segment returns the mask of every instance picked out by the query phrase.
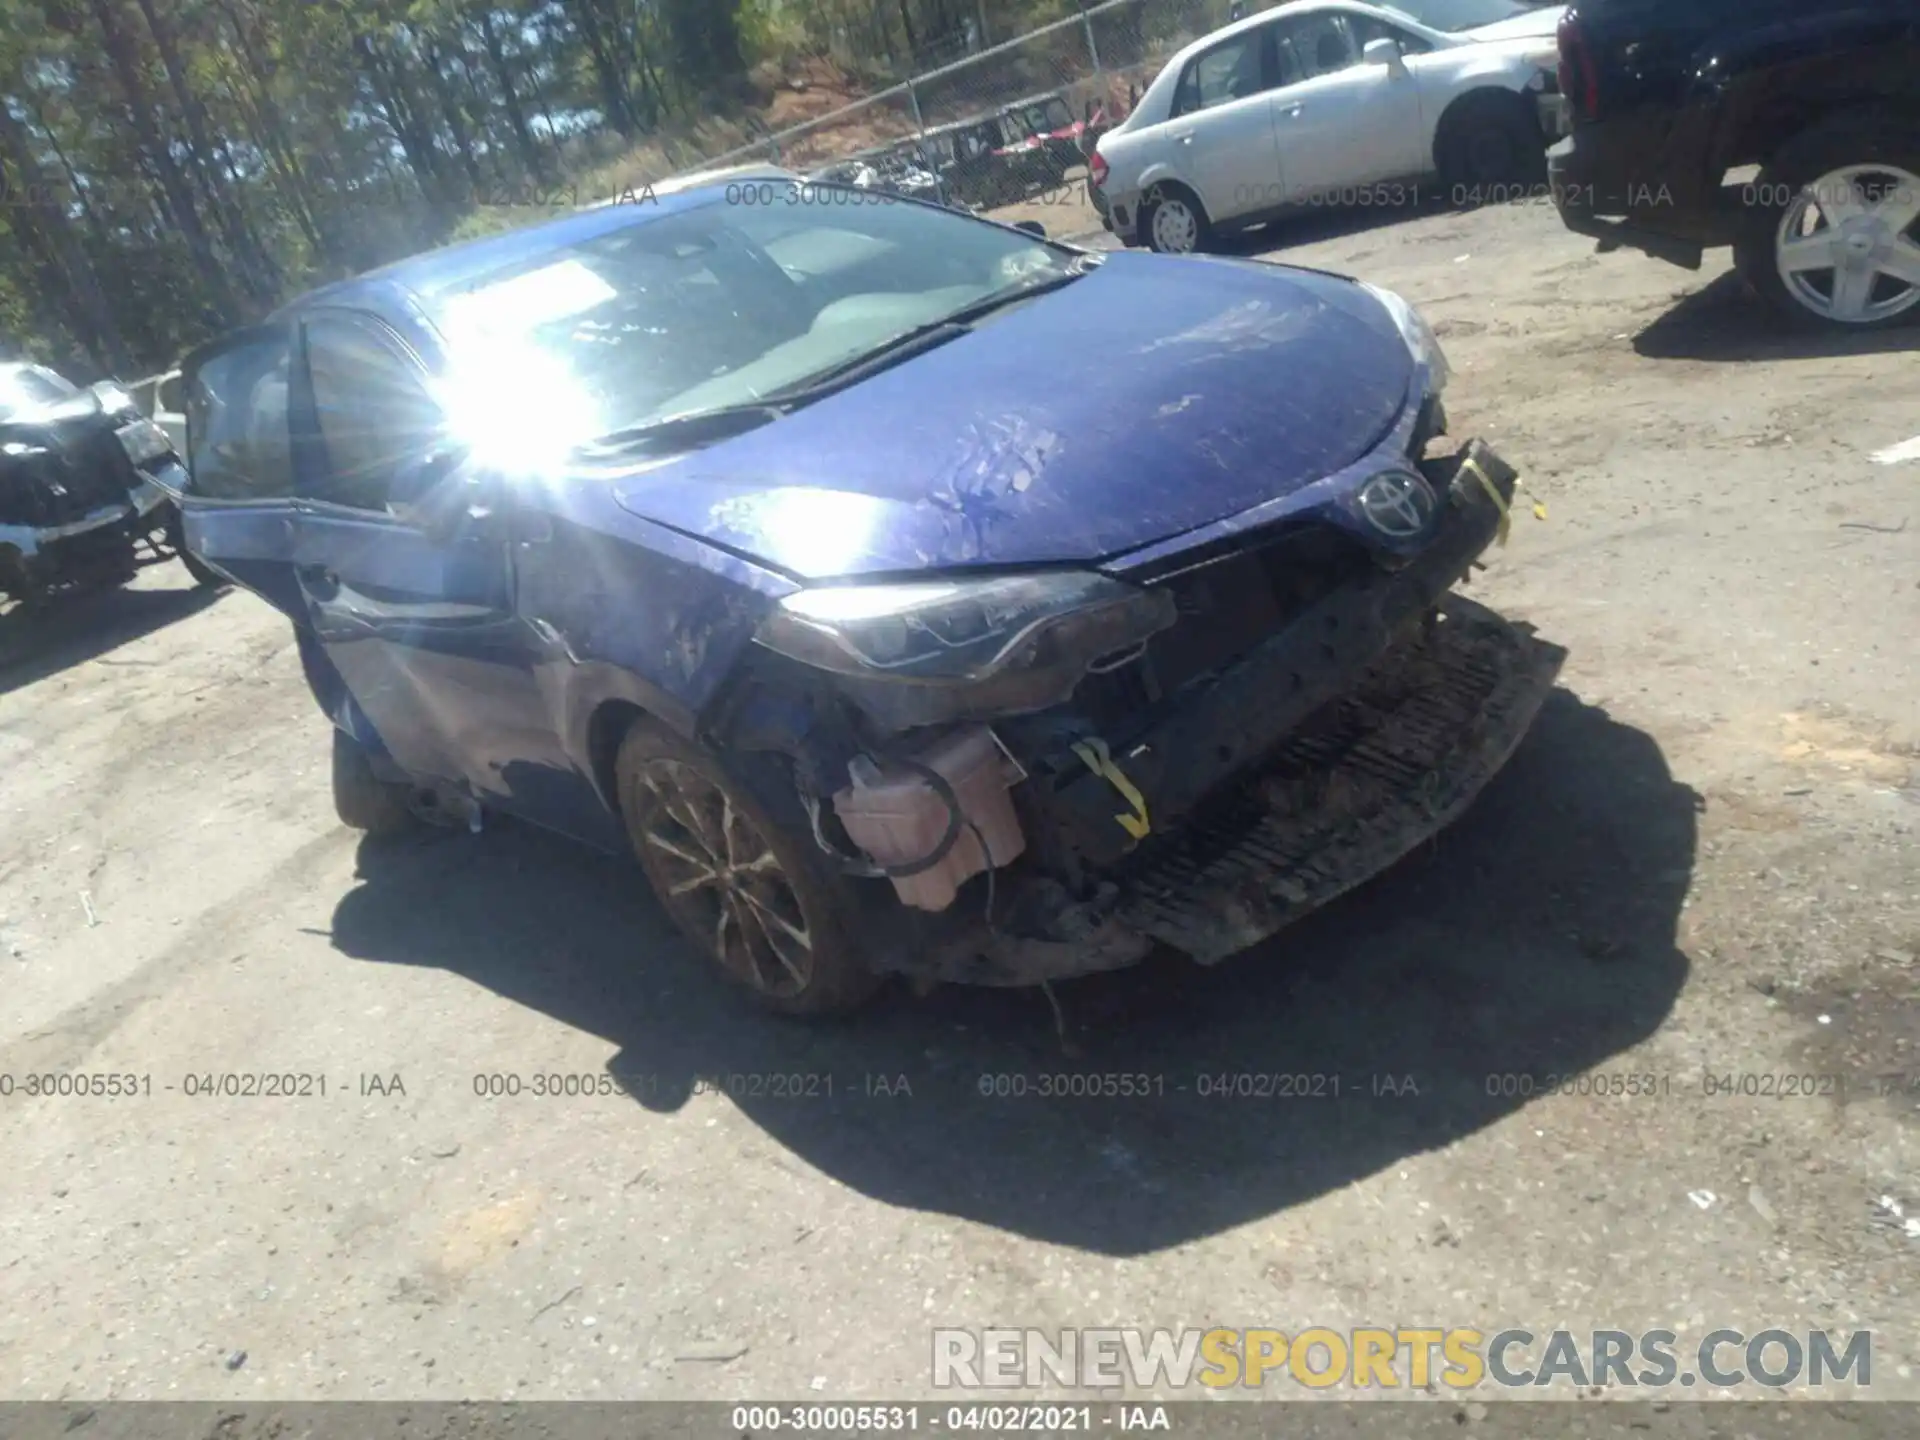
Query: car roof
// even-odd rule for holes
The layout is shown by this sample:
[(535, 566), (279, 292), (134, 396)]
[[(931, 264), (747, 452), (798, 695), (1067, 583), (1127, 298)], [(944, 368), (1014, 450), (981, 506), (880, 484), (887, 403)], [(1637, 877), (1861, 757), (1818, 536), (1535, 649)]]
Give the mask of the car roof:
[(1189, 62), (1223, 41), (1281, 19), (1327, 10), (1355, 12), (1410, 29), (1425, 37), (1450, 38), (1390, 5), (1370, 3), (1365, 0), (1292, 0), (1284, 4), (1249, 15), (1198, 37), (1168, 59), (1144, 92), (1134, 114), (1141, 117), (1158, 107), (1152, 103), (1156, 98), (1169, 96)]
[(1389, 4), (1368, 3), (1364, 0), (1290, 0), (1290, 2), (1252, 14), (1211, 31), (1191, 42), (1171, 58), (1162, 72), (1186, 61), (1223, 40), (1276, 20), (1316, 11), (1329, 10), (1354, 11), (1403, 24), (1410, 22), (1423, 32), (1431, 28)]

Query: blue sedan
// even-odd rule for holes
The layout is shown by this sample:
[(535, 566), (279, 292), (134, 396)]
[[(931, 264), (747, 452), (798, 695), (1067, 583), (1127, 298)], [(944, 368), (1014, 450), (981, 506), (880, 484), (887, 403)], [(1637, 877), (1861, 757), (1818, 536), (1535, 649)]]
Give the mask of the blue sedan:
[(315, 293), (188, 358), (186, 536), (197, 554), (291, 618), (308, 682), (333, 731), (334, 794), (342, 821), (375, 834), (501, 812), (637, 858), (668, 912), (720, 969), (777, 1009), (815, 1013), (856, 1005), (885, 977), (1018, 985), (1127, 965), (1160, 943), (1212, 964), (1384, 869), (1459, 813), (1520, 743), (1556, 676), (1562, 652), (1450, 592), (1503, 529), (1516, 475), (1483, 444), (1444, 444), (1447, 364), (1430, 329), (1399, 296), (1341, 276), (1239, 260), (1094, 254), (930, 205), (861, 190), (767, 179), (694, 187), (423, 255)]

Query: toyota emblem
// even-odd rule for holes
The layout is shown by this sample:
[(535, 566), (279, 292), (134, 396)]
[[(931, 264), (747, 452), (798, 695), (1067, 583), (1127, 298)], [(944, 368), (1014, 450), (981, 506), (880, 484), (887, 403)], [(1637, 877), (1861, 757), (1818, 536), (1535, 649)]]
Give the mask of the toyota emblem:
[(1434, 491), (1423, 478), (1410, 470), (1393, 469), (1374, 476), (1361, 487), (1357, 499), (1361, 514), (1371, 526), (1383, 536), (1396, 540), (1412, 539), (1426, 532), (1433, 522), (1437, 511), (1437, 501)]

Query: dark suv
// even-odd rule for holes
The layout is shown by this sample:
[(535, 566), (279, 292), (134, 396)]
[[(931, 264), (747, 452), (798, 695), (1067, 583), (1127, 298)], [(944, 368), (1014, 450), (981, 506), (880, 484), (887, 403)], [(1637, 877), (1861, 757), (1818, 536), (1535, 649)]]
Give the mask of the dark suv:
[[(1789, 316), (1826, 327), (1865, 329), (1913, 319), (1920, 304), (1920, 0), (1578, 0), (1560, 24), (1561, 87), (1572, 110), (1573, 132), (1549, 153), (1555, 196), (1569, 228), (1600, 239), (1602, 251), (1627, 246), (1696, 270), (1707, 248), (1731, 245), (1747, 283)], [(1728, 172), (1759, 166), (1758, 178), (1729, 183)]]

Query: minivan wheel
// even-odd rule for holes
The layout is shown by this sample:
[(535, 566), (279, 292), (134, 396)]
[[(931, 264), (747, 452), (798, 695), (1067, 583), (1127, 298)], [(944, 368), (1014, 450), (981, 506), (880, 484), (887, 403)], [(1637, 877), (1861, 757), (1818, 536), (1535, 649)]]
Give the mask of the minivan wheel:
[(777, 784), (749, 785), (743, 769), (644, 720), (629, 730), (616, 760), (619, 801), (632, 847), (656, 895), (682, 932), (733, 981), (769, 1008), (792, 1014), (823, 1014), (851, 1010), (872, 995), (880, 979), (858, 960), (851, 938), (857, 903), (847, 880), (831, 870), (809, 836), (797, 799), (779, 800)]
[(337, 816), (344, 825), (378, 837), (410, 830), (416, 822), (405, 787), (382, 780), (374, 772), (364, 748), (337, 727), (333, 732), (332, 767), (332, 787)]
[(1906, 323), (1920, 316), (1920, 130), (1892, 121), (1862, 120), (1812, 131), (1789, 144), (1764, 170), (1751, 192), (1736, 250), (1741, 276), (1780, 312), (1798, 323), (1830, 330), (1868, 331)]
[(1203, 207), (1197, 198), (1182, 188), (1164, 187), (1152, 192), (1141, 208), (1139, 228), (1154, 251), (1163, 254), (1192, 254), (1205, 250), (1211, 242), (1211, 227)]

